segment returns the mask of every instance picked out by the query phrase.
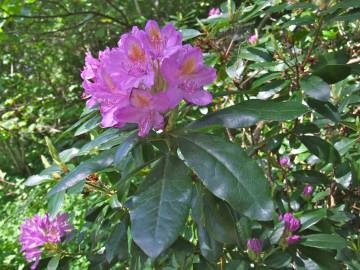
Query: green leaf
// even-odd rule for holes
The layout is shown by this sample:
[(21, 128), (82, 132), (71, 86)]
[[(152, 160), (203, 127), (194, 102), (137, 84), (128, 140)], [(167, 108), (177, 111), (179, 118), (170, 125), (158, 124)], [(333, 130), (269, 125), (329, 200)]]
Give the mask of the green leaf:
[(61, 173), (62, 170), (56, 165), (55, 164), (45, 169), (37, 175), (33, 175), (28, 178), (27, 179), (24, 184), (27, 186), (33, 186), (46, 182), (51, 181), (53, 178), (53, 174), (57, 174)]
[(100, 115), (95, 115), (80, 126), (75, 132), (74, 136), (78, 136), (88, 132), (89, 131), (100, 125), (101, 117)]
[(61, 191), (53, 195), (49, 198), (48, 206), (48, 210), (51, 218), (54, 218), (59, 212), (64, 201), (65, 195), (65, 191)]
[(345, 239), (336, 234), (312, 234), (310, 235), (302, 236), (302, 240), (300, 243), (301, 245), (311, 247), (323, 249), (340, 249), (344, 248), (348, 245), (347, 244)]
[(307, 183), (312, 184), (329, 184), (330, 181), (329, 180), (326, 175), (314, 170), (298, 170), (300, 171), (296, 171), (292, 172), (292, 176), (298, 181), (302, 182), (303, 184)]
[(328, 101), (330, 97), (330, 88), (328, 84), (319, 77), (317, 76), (308, 76), (306, 77), (301, 79), (300, 81), (300, 85), (301, 89), (305, 92), (305, 94), (315, 99), (322, 101)]
[(312, 136), (299, 136), (300, 141), (307, 147), (310, 152), (319, 158), (327, 163), (340, 163), (341, 159), (340, 155), (333, 145), (332, 145), (326, 141), (318, 137)]
[(120, 136), (121, 137), (125, 139), (123, 134), (121, 134), (121, 130), (113, 128), (112, 129), (108, 129), (93, 140), (83, 145), (78, 154), (80, 155), (85, 154), (91, 151), (95, 148), (98, 147), (107, 142), (110, 140), (113, 140)]
[(75, 185), (84, 179), (91, 174), (95, 172), (100, 171), (112, 165), (114, 161), (114, 158), (116, 149), (112, 149), (103, 152), (97, 156), (93, 158), (83, 162), (73, 170), (66, 174), (64, 178), (49, 191), (48, 196), (51, 196), (56, 193), (67, 189)]
[(217, 262), (217, 261), (221, 255), (222, 247), (221, 243), (218, 242), (210, 236), (208, 232), (205, 229), (205, 228), (200, 225), (198, 225), (198, 234), (200, 250), (201, 254), (208, 260), (211, 262)]
[(350, 55), (347, 51), (342, 50), (336, 51), (329, 53), (318, 55), (318, 60), (316, 64), (312, 66), (313, 74), (320, 77), (325, 81), (330, 84), (335, 83), (344, 79), (351, 74), (352, 70), (351, 65), (345, 64), (350, 60)]
[(115, 156), (115, 164), (117, 167), (120, 163), (135, 146), (138, 142), (139, 139), (137, 135), (136, 134), (132, 134), (117, 148)]
[(327, 212), (325, 208), (323, 208), (321, 209), (311, 210), (303, 214), (300, 219), (301, 223), (301, 227), (300, 231), (303, 231), (310, 227), (314, 225), (327, 216)]
[(308, 111), (308, 108), (300, 103), (292, 101), (278, 102), (270, 100), (249, 100), (241, 103), (207, 115), (201, 119), (187, 126), (192, 129), (202, 128), (212, 126), (218, 126), (220, 125), (229, 128), (239, 128), (248, 127), (253, 125), (260, 121), (281, 121), (294, 119), (302, 115)]
[(106, 247), (106, 259), (110, 264), (114, 258), (118, 258), (118, 260), (123, 260), (127, 258), (128, 256), (128, 248), (127, 231), (128, 223), (127, 218), (124, 218), (119, 224), (115, 225), (114, 229), (113, 230), (105, 247)]
[(60, 255), (55, 255), (57, 256), (52, 257), (47, 266), (46, 270), (56, 270), (58, 267), (60, 259)]
[(276, 269), (285, 267), (289, 265), (291, 261), (292, 257), (291, 256), (288, 252), (280, 250), (276, 250), (276, 251), (269, 254), (265, 259), (265, 264), (271, 267)]
[(308, 105), (312, 108), (318, 113), (327, 118), (331, 120), (335, 123), (338, 123), (341, 119), (341, 117), (337, 110), (337, 108), (329, 102), (323, 102), (313, 99), (309, 98), (307, 101)]
[(271, 56), (265, 49), (252, 47), (250, 47), (243, 49), (239, 54), (239, 58), (253, 61), (258, 62), (265, 62), (272, 61), (272, 57)]
[(146, 186), (142, 187), (141, 192), (134, 196), (132, 203), (130, 214), (132, 227), (132, 235), (135, 242), (149, 257), (156, 257), (173, 243), (181, 232), (184, 226), (189, 211), (192, 189), (192, 185), (189, 171), (182, 161), (172, 156), (168, 156), (159, 161), (146, 180)]
[[(342, 269), (341, 265), (334, 258), (334, 253), (323, 250), (309, 247), (303, 248), (305, 247), (300, 247), (302, 261), (303, 261), (306, 270), (318, 270), (316, 269), (323, 270), (337, 270)], [(304, 258), (305, 255), (308, 258)]]
[(180, 31), (182, 34), (183, 41), (185, 41), (196, 37), (202, 34), (201, 33), (201, 32), (195, 29), (181, 29)]
[(192, 209), (191, 213), (193, 218), (198, 225), (202, 227), (208, 232), (210, 237), (220, 243), (233, 244), (237, 243), (237, 236), (235, 220), (232, 212), (230, 206), (225, 203), (224, 201), (219, 199), (212, 194), (203, 187), (200, 183), (196, 183), (195, 188), (195, 192), (193, 192)]
[(270, 196), (270, 189), (267, 181), (262, 171), (255, 161), (248, 157), (244, 151), (237, 145), (229, 143), (218, 137), (202, 134), (190, 134), (178, 138), (181, 152), (188, 166), (193, 169), (203, 183), (213, 194), (229, 203), (234, 208), (250, 218), (258, 220), (272, 220), (273, 205)]

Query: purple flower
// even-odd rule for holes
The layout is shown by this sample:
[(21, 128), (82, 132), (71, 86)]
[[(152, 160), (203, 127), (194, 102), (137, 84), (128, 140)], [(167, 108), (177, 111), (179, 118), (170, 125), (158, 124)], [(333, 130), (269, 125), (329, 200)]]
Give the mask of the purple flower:
[(219, 8), (211, 8), (209, 11), (208, 15), (209, 17), (212, 16), (216, 16), (221, 15), (221, 12)]
[(308, 185), (305, 185), (303, 192), (304, 196), (308, 197), (311, 196), (311, 195), (313, 191), (313, 187), (311, 185), (307, 184)]
[(198, 105), (206, 105), (212, 102), (212, 95), (203, 89), (204, 86), (213, 82), (216, 78), (216, 70), (203, 64), (203, 60), (201, 51), (199, 48), (195, 48), (189, 45), (185, 45), (179, 50), (168, 58), (165, 59), (162, 66), (162, 72), (169, 83), (173, 88), (174, 92), (169, 92), (169, 100), (170, 98), (174, 104), (178, 103), (182, 98), (191, 103)]
[(24, 220), (26, 221), (20, 226), (20, 235), (19, 240), (23, 246), (20, 251), (25, 253), (25, 257), (28, 262), (36, 261), (34, 263), (31, 267), (32, 270), (36, 268), (39, 262), (41, 255), (42, 251), (40, 248), (46, 244), (57, 244), (61, 242), (61, 238), (66, 234), (72, 230), (72, 226), (68, 222), (68, 217), (66, 213), (58, 215), (51, 221), (47, 213), (42, 218), (38, 215), (36, 215), (32, 218)]
[(289, 157), (288, 156), (284, 156), (280, 158), (279, 163), (281, 167), (286, 167), (290, 168), (291, 166), (291, 162)]
[(248, 38), (248, 42), (253, 45), (256, 44), (258, 38), (256, 37), (258, 36), (254, 34), (252, 35)]
[(205, 105), (211, 103), (213, 96), (202, 88), (216, 79), (216, 70), (204, 65), (201, 50), (188, 45), (182, 46), (182, 36), (170, 23), (160, 28), (156, 22), (151, 20), (146, 23), (145, 31), (135, 27), (129, 32), (121, 36), (117, 47), (100, 52), (98, 59), (93, 58), (89, 52), (86, 56), (84, 70), (80, 73), (83, 80), (84, 98), (88, 98), (87, 106), (92, 108), (97, 102), (100, 106), (100, 111), (102, 118), (101, 123), (102, 127), (121, 127), (128, 123), (136, 123), (139, 127), (138, 136), (146, 136), (152, 128), (161, 129), (164, 125), (164, 115), (167, 111), (176, 107), (182, 99), (198, 105)]
[(293, 214), (289, 213), (287, 213), (283, 215), (283, 220), (285, 224), (285, 228), (289, 231), (292, 232), (296, 231), (300, 228), (301, 224), (300, 220), (294, 217)]
[(263, 241), (259, 239), (255, 238), (253, 239), (249, 239), (247, 242), (247, 246), (248, 250), (251, 250), (253, 252), (257, 255), (259, 255), (261, 253), (263, 244)]
[(301, 240), (301, 236), (299, 235), (293, 235), (286, 238), (286, 240), (288, 245), (292, 245), (297, 243), (297, 242)]

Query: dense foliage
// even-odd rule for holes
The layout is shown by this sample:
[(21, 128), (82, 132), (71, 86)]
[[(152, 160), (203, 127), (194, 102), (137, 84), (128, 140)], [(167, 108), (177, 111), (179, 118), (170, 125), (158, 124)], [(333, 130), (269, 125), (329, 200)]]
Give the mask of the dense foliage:
[[(30, 267), (22, 257), (17, 239), (21, 230), (21, 241), (31, 259), (33, 242), (42, 247), (39, 269), (202, 269), (360, 269), (359, 202), (360, 193), (359, 116), (360, 91), (359, 74), (360, 4), (357, 0), (331, 1), (267, 1), (263, 0), (215, 2), (211, 1), (64, 1), (5, 1), (0, 4), (0, 42), (2, 53), (0, 84), (1, 95), (0, 144), (3, 153), (1, 157), (0, 200), (4, 206), (1, 211), (0, 262), (1, 269)], [(142, 131), (142, 121), (128, 121), (114, 115), (115, 127), (104, 128), (104, 107), (112, 100), (104, 98), (102, 88), (97, 88), (92, 92), (84, 85), (86, 96), (96, 97), (97, 106), (84, 108), (80, 74), (88, 49), (94, 57), (107, 46), (115, 48), (121, 34), (130, 31), (133, 24), (143, 28), (148, 19), (156, 19), (162, 27), (169, 21), (182, 33), (183, 43), (202, 49), (205, 64), (216, 70), (217, 79), (204, 88), (213, 96), (212, 102), (191, 102), (191, 97), (182, 97), (162, 111), (163, 125), (152, 125), (155, 129)], [(165, 67), (162, 71), (167, 86), (184, 83), (171, 66), (161, 59)], [(186, 65), (179, 69), (188, 75), (194, 70)], [(199, 73), (187, 80), (204, 80)], [(104, 85), (113, 90), (113, 82)], [(183, 56), (174, 54), (173, 61)], [(109, 80), (116, 81), (112, 72)]]

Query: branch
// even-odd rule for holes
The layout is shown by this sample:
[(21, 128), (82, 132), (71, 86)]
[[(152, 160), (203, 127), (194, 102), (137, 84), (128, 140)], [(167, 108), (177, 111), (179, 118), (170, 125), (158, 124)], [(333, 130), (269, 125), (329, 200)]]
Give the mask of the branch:
[(129, 26), (125, 23), (111, 16), (106, 15), (98, 12), (96, 11), (81, 11), (79, 12), (71, 12), (62, 14), (48, 15), (23, 15), (13, 14), (6, 17), (0, 17), (0, 20), (6, 20), (11, 18), (15, 18), (34, 19), (47, 19), (60, 18), (64, 18), (72, 16), (85, 15), (93, 15), (99, 17), (107, 18), (116, 22), (124, 26)]
[(129, 19), (126, 15), (124, 11), (119, 8), (110, 0), (105, 0), (110, 6), (121, 14), (126, 21), (127, 26), (129, 26), (130, 28), (131, 24), (131, 23)]

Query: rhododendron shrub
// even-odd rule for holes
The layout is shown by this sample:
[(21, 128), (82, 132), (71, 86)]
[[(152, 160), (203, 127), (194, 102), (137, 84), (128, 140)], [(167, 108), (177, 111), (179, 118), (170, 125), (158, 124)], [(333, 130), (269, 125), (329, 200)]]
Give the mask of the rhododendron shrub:
[[(349, 22), (351, 8), (337, 2), (320, 5), (306, 3), (290, 5), (286, 0), (279, 4), (260, 1), (243, 1), (238, 5), (230, 1), (203, 14), (204, 19), (167, 22), (150, 20), (122, 34), (113, 47), (86, 53), (81, 74), (83, 94), (78, 104), (87, 104), (79, 120), (65, 134), (75, 134), (63, 144), (50, 137), (46, 140), (53, 162), (42, 172), (26, 180), (28, 186), (46, 183), (49, 216), (29, 218), (21, 228), (21, 243), (27, 260), (44, 265), (77, 264), (80, 260), (90, 269), (359, 269), (359, 165), (359, 68), (353, 40), (348, 30), (355, 26)], [(61, 225), (57, 214), (67, 212), (74, 228), (70, 231), (68, 221)], [(80, 201), (87, 207), (80, 215), (76, 207)], [(342, 34), (335, 42), (333, 33), (339, 26)]]

